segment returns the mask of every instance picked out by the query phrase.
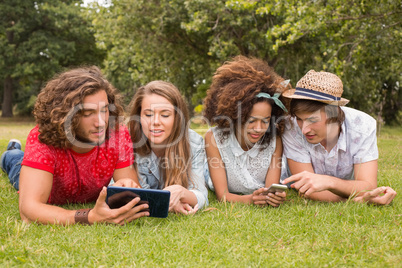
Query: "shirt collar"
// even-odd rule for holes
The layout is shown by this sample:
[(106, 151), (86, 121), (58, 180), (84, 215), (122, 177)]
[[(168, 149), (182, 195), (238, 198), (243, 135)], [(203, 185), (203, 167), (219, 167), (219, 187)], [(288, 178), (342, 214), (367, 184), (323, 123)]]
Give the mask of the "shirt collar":
[(254, 158), (258, 155), (259, 146), (255, 146), (259, 143), (256, 144), (251, 148), (247, 151), (244, 151), (241, 147), (234, 133), (232, 132), (231, 132), (229, 137), (233, 152), (234, 153), (236, 157), (246, 154), (251, 157)]

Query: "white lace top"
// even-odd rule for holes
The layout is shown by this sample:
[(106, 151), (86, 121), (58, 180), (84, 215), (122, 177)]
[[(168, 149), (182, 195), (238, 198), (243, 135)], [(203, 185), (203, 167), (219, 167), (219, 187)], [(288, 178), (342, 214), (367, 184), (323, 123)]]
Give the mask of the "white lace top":
[(258, 143), (253, 146), (250, 150), (246, 151), (242, 149), (233, 132), (226, 139), (222, 139), (221, 132), (217, 127), (213, 127), (212, 131), (223, 162), (225, 166), (229, 193), (251, 194), (254, 191), (265, 186), (265, 181), (266, 177), (276, 145), (276, 139), (274, 135), (269, 144), (265, 145), (266, 147), (262, 149)]

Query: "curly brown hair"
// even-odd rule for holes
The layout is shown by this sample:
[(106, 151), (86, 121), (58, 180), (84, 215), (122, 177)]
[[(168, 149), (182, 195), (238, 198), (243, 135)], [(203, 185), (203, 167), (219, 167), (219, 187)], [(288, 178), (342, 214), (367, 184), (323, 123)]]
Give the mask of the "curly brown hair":
[(66, 136), (71, 135), (75, 137), (76, 130), (82, 113), (79, 111), (73, 115), (70, 128), (66, 129), (65, 124), (71, 113), (75, 109), (80, 105), (85, 97), (96, 93), (102, 90), (106, 92), (109, 104), (110, 118), (117, 120), (113, 125), (110, 122), (106, 133), (109, 133), (109, 127), (118, 130), (119, 124), (119, 120), (123, 118), (124, 110), (118, 92), (104, 77), (98, 67), (94, 66), (89, 67), (83, 67), (69, 70), (56, 75), (47, 83), (38, 96), (34, 108), (33, 113), (39, 128), (39, 140), (43, 143), (59, 148), (71, 148), (72, 144)]
[[(231, 61), (226, 62), (220, 67), (217, 70), (213, 77), (211, 86), (207, 92), (207, 96), (204, 101), (205, 108), (204, 115), (209, 121), (211, 125), (215, 125), (222, 130), (222, 138), (226, 138), (231, 131), (237, 131), (238, 126), (243, 127), (247, 121), (249, 117), (254, 104), (258, 102), (268, 102), (272, 107), (271, 122), (267, 132), (261, 140), (261, 144), (268, 144), (274, 134), (282, 135), (284, 128), (284, 118), (285, 112), (275, 104), (272, 99), (262, 98), (257, 98), (256, 95), (261, 92), (266, 93), (272, 96), (275, 93), (281, 93), (287, 88), (281, 84), (284, 80), (265, 62), (259, 59), (241, 56), (237, 56)], [(287, 107), (289, 101), (281, 96), (279, 98)]]

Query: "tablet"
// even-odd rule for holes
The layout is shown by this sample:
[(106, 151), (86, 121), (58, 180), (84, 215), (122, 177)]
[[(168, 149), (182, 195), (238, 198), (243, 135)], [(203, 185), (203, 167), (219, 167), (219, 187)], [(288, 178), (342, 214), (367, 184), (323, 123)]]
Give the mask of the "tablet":
[[(135, 188), (124, 187), (114, 186), (107, 186), (107, 195), (106, 202), (109, 206), (109, 198), (114, 195), (127, 191), (131, 192), (140, 196), (141, 201), (146, 201), (149, 203), (149, 207), (150, 217), (166, 218), (168, 215), (169, 206), (170, 198), (170, 191), (162, 190), (149, 189)], [(125, 204), (133, 199), (133, 198), (124, 201), (124, 205)]]

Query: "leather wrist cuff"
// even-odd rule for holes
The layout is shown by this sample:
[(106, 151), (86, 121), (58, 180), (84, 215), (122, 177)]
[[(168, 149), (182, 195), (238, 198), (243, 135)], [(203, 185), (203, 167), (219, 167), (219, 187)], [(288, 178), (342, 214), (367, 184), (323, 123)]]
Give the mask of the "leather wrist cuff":
[(76, 224), (79, 223), (87, 225), (91, 225), (90, 224), (88, 220), (89, 211), (92, 209), (80, 209), (76, 211), (74, 219)]

